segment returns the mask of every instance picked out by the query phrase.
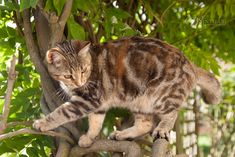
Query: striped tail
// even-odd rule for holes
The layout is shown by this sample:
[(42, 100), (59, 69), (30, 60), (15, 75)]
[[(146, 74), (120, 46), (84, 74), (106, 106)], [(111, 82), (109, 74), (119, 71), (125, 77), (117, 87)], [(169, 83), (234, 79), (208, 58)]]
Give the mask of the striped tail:
[(198, 67), (194, 66), (196, 71), (197, 77), (197, 83), (201, 88), (202, 96), (205, 103), (210, 104), (218, 104), (220, 102), (222, 93), (221, 86), (219, 82), (215, 77), (214, 75), (205, 70)]

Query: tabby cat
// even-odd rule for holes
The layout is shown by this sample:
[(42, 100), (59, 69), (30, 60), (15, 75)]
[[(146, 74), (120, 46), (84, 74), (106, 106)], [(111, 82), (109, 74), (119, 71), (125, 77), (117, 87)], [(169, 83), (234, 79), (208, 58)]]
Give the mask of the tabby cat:
[[(80, 137), (79, 144), (82, 147), (87, 147), (91, 145), (102, 128), (102, 124), (105, 117), (105, 112), (113, 107), (119, 107), (128, 109), (135, 115), (135, 121), (133, 126), (121, 131), (116, 131), (111, 134), (112, 138), (117, 140), (132, 139), (143, 135), (151, 131), (153, 137), (168, 138), (169, 132), (173, 127), (180, 107), (194, 87), (198, 84), (201, 88), (203, 97), (206, 103), (213, 104), (219, 103), (221, 95), (221, 89), (218, 80), (210, 73), (196, 66), (192, 63), (182, 54), (180, 50), (160, 40), (152, 38), (136, 37), (132, 37), (108, 42), (103, 44), (93, 45), (85, 41), (64, 41), (48, 51), (46, 55), (47, 68), (50, 74), (55, 80), (59, 81), (62, 88), (70, 98), (70, 99), (44, 118), (35, 121), (33, 125), (37, 130), (45, 131), (53, 129), (61, 125), (78, 119), (87, 116), (89, 120), (89, 128), (88, 133)], [(160, 121), (157, 126), (153, 125), (153, 116), (159, 117)]]

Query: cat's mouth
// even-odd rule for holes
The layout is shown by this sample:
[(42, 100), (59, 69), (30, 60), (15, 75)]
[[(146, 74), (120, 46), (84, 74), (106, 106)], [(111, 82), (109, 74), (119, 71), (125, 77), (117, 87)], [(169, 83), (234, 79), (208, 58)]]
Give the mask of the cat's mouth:
[(72, 90), (76, 89), (80, 89), (84, 87), (84, 84), (79, 84), (81, 85), (72, 85), (67, 87), (70, 88)]

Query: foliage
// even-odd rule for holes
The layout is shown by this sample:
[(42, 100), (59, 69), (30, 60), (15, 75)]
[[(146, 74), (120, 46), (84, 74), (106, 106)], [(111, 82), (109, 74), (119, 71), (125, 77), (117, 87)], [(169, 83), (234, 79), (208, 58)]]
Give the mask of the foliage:
[[(235, 63), (234, 43), (235, 39), (235, 3), (231, 0), (217, 0), (213, 1), (199, 0), (180, 1), (162, 0), (157, 1), (153, 0), (142, 0), (138, 1), (128, 0), (74, 0), (73, 7), (64, 32), (64, 38), (71, 39), (90, 40), (95, 43), (103, 42), (127, 36), (139, 35), (144, 36), (150, 36), (162, 39), (178, 47), (184, 52), (186, 56), (196, 64), (219, 75), (221, 61)], [(39, 102), (42, 92), (40, 82), (40, 78), (32, 63), (27, 50), (24, 35), (22, 31), (22, 19), (16, 20), (16, 14), (22, 15), (23, 10), (30, 8), (34, 11), (39, 5), (37, 4), (43, 2), (43, 10), (50, 13), (54, 13), (59, 16), (62, 12), (66, 0), (22, 0), (18, 3), (13, 0), (1, 0), (0, 11), (0, 63), (0, 110), (2, 109), (6, 87), (7, 67), (10, 57), (15, 53), (18, 57), (17, 71), (19, 71), (19, 75), (15, 84), (12, 100), (9, 118), (9, 122), (18, 121), (25, 121), (32, 120), (40, 116), (41, 111)], [(0, 141), (0, 155), (4, 154), (8, 156), (49, 156), (51, 150), (55, 146), (49, 137), (42, 137), (31, 135), (25, 135), (2, 141)], [(233, 81), (229, 81), (223, 76), (224, 82), (225, 98), (223, 104), (217, 107), (218, 117), (222, 124), (227, 123), (225, 114), (221, 116), (223, 108), (227, 109), (224, 104), (230, 104), (229, 110), (234, 111), (234, 92), (234, 86)], [(113, 129), (113, 126), (119, 127), (119, 123), (130, 115), (128, 112), (122, 112), (114, 110), (108, 113), (103, 131), (103, 136), (107, 136)], [(6, 131), (15, 131), (26, 126), (18, 126), (9, 129)], [(33, 31), (36, 35), (35, 21), (35, 17), (32, 16)], [(122, 117), (117, 120), (117, 116)], [(234, 118), (230, 123), (234, 123)]]

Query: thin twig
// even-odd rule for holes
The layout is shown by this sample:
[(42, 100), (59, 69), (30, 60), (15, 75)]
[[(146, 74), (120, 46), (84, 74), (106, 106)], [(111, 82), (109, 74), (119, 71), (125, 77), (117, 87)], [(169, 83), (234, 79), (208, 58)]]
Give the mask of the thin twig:
[(130, 12), (130, 11), (133, 6), (133, 1), (135, 0), (130, 0), (128, 8), (128, 12)]
[(16, 57), (13, 55), (11, 62), (10, 69), (9, 68), (8, 78), (6, 94), (3, 108), (2, 121), (0, 123), (0, 134), (6, 129), (6, 125), (9, 113), (10, 107), (11, 99), (14, 83), (16, 79), (18, 73), (15, 71)]
[(62, 138), (66, 140), (72, 144), (74, 144), (74, 140), (72, 139), (68, 136), (62, 133), (60, 133), (53, 131), (41, 132), (34, 130), (26, 128), (18, 130), (17, 131), (11, 132), (4, 134), (0, 135), (0, 141), (5, 139), (20, 135), (26, 134), (30, 134), (45, 135), (54, 137), (58, 137)]
[(169, 9), (175, 5), (177, 1), (175, 1), (172, 3), (165, 9), (160, 18), (163, 24), (163, 21), (164, 17)]
[(98, 44), (104, 32), (104, 29), (101, 23), (99, 23), (98, 31), (96, 35), (96, 40)]
[(21, 121), (18, 121), (14, 122), (10, 122), (6, 124), (6, 127), (9, 128), (16, 126), (22, 125), (23, 126), (32, 126), (33, 122), (34, 121), (25, 121), (19, 122)]

